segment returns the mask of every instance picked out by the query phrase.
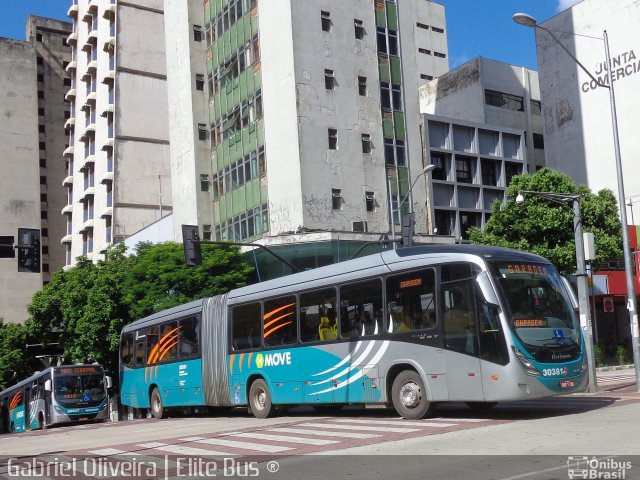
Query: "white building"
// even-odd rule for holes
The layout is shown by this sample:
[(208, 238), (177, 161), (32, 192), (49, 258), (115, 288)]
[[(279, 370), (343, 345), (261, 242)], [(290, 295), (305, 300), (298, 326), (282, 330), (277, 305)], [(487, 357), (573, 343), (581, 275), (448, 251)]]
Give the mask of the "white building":
[[(544, 113), (545, 144), (547, 165), (567, 173), (578, 183), (585, 184), (595, 192), (606, 187), (618, 195), (609, 96), (609, 90), (596, 85), (546, 32), (536, 29), (537, 52)], [(604, 43), (602, 39), (604, 29), (608, 32), (612, 62), (626, 197), (640, 195), (640, 171), (637, 160), (640, 155), (640, 138), (637, 119), (640, 108), (640, 40), (637, 30), (640, 20), (640, 0), (584, 0), (541, 24), (554, 31), (558, 38), (600, 82), (607, 83)]]
[(67, 175), (63, 182), (67, 189), (68, 202), (61, 212), (67, 217), (67, 231), (61, 242), (66, 245), (66, 266), (73, 265), (77, 256), (84, 255), (96, 261), (113, 242), (120, 241), (159, 219), (162, 215), (171, 211), (171, 192), (163, 6), (161, 0), (138, 0), (123, 2), (100, 0), (74, 0), (67, 14), (73, 19), (73, 30), (67, 41), (72, 47), (72, 61), (67, 67), (72, 76), (72, 84), (67, 93), (72, 106), (66, 126), (69, 131), (69, 147), (64, 153), (68, 163)]
[(494, 200), (505, 201), (505, 192), (513, 176), (528, 171), (534, 171), (544, 166), (544, 139), (542, 133), (541, 106), (537, 71), (478, 57), (428, 83), (420, 88), (420, 110), (423, 115), (425, 155), (437, 167), (430, 176), (431, 181), (429, 187), (432, 223), (438, 235), (453, 235), (457, 239), (468, 240), (467, 229), (471, 226), (484, 227), (491, 213)]
[[(384, 1), (354, 0), (325, 0), (317, 2), (251, 0), (205, 1), (204, 20), (193, 7), (172, 6), (172, 20), (167, 22), (167, 38), (177, 38), (169, 33), (170, 29), (183, 32), (167, 49), (170, 65), (182, 64), (191, 71), (169, 69), (171, 125), (179, 124), (185, 133), (181, 146), (172, 147), (174, 212), (189, 212), (189, 216), (175, 213), (177, 235), (181, 223), (199, 223), (205, 237), (245, 241), (297, 231), (390, 232), (390, 202), (395, 210), (408, 211), (408, 200), (398, 210), (398, 202), (407, 194), (410, 184), (423, 170), (417, 87), (449, 70), (443, 5), (423, 0)], [(414, 187), (411, 200), (418, 215), (417, 231), (426, 232), (425, 188)], [(206, 71), (198, 71), (198, 65), (183, 61), (203, 50), (196, 27), (203, 25), (205, 33)], [(208, 109), (203, 113), (197, 105), (201, 96), (199, 79), (205, 74)], [(191, 119), (180, 110), (173, 94), (181, 96), (183, 109), (192, 105)], [(191, 25), (187, 30), (176, 18), (190, 18)], [(204, 145), (211, 152), (208, 159), (201, 154)], [(186, 194), (175, 194), (178, 183)]]

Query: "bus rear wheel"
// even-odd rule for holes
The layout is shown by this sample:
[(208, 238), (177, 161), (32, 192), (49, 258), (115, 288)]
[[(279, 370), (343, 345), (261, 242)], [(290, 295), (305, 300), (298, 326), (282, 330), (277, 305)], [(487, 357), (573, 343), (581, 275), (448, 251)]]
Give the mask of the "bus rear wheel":
[(426, 392), (423, 381), (418, 373), (412, 370), (404, 370), (395, 379), (392, 385), (392, 393), (391, 391), (393, 405), (398, 414), (404, 418), (412, 420), (424, 418), (433, 411), (433, 405), (427, 398)]
[(266, 383), (263, 379), (256, 379), (251, 385), (249, 392), (249, 407), (252, 414), (257, 418), (263, 419), (269, 417), (274, 411), (271, 400), (270, 392)]
[(166, 413), (163, 404), (159, 390), (156, 386), (152, 391), (150, 399), (151, 411), (153, 417), (157, 419), (162, 419), (166, 417)]

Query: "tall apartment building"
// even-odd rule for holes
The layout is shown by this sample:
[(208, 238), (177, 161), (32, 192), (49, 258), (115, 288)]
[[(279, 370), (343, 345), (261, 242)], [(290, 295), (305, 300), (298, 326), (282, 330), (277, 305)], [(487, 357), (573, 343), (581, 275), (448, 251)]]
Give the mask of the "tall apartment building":
[[(181, 120), (188, 125), (190, 146), (182, 152), (210, 149), (210, 158), (188, 154), (173, 157), (174, 205), (176, 213), (189, 201), (190, 222), (176, 214), (176, 223), (199, 223), (205, 237), (242, 241), (297, 231), (390, 232), (391, 210), (396, 224), (411, 204), (418, 217), (417, 231), (426, 231), (425, 187), (417, 184), (405, 200), (411, 184), (423, 170), (418, 107), (418, 86), (448, 71), (444, 6), (428, 1), (321, 0), (317, 2), (249, 0), (205, 0), (203, 21), (183, 9), (183, 16), (191, 16), (189, 44), (183, 43), (180, 50), (201, 51), (206, 45), (206, 70), (200, 72), (192, 64), (191, 79), (182, 76), (181, 89), (171, 88), (170, 94), (186, 95), (191, 84), (193, 105), (208, 94), (208, 113), (197, 112)], [(177, 197), (174, 191), (181, 173), (195, 194)], [(197, 34), (203, 27), (204, 37)]]
[(61, 239), (66, 248), (66, 266), (72, 266), (79, 255), (85, 255), (95, 261), (115, 242), (120, 241), (157, 220), (164, 214), (171, 211), (171, 191), (163, 8), (161, 0), (138, 0), (123, 2), (112, 0), (74, 0), (67, 13), (73, 20), (73, 30), (67, 39), (72, 48), (72, 58), (67, 68), (73, 80), (65, 96), (71, 103), (71, 115), (66, 124), (70, 146), (63, 152), (67, 162), (67, 171), (63, 183), (66, 187), (67, 203), (61, 211), (66, 217), (66, 234)]
[(492, 203), (496, 200), (505, 201), (506, 190), (513, 176), (528, 171), (535, 171), (545, 165), (544, 142), (538, 72), (526, 68), (478, 57), (428, 83), (420, 88), (420, 110), (423, 114), (425, 155), (436, 168), (430, 176), (430, 202), (435, 232), (439, 235), (452, 235), (461, 240), (468, 239), (467, 229), (472, 226), (483, 227), (491, 214)]
[(0, 316), (9, 322), (24, 322), (28, 317), (26, 306), (31, 302), (33, 294), (49, 281), (51, 273), (64, 266), (64, 252), (59, 242), (64, 224), (58, 213), (66, 199), (59, 182), (65, 168), (61, 158), (65, 146), (64, 117), (69, 111), (63, 96), (69, 81), (64, 70), (71, 54), (65, 42), (71, 28), (71, 24), (31, 15), (26, 24), (26, 41), (0, 38), (0, 109), (2, 116), (0, 123), (0, 163), (3, 175), (0, 181), (0, 244), (22, 243), (18, 236), (19, 228), (40, 231), (41, 263), (31, 270), (19, 267), (16, 252), (9, 248), (4, 251), (10, 258), (0, 258)]

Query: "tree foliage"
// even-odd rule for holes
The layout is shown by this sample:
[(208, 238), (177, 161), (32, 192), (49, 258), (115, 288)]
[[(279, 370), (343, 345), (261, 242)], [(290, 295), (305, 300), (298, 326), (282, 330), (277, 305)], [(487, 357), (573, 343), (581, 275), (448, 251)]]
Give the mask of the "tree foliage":
[(11, 323), (5, 324), (2, 318), (0, 318), (0, 390), (7, 388), (30, 375), (40, 368), (40, 362), (28, 355), (26, 345), (29, 339), (28, 330), (26, 326), (21, 324)]
[(526, 174), (515, 176), (507, 189), (507, 195), (511, 200), (502, 205), (499, 201), (494, 203), (491, 216), (483, 230), (476, 228), (470, 229), (470, 240), (475, 243), (513, 248), (531, 252), (547, 258), (564, 274), (574, 273), (576, 264), (573, 213), (570, 204), (566, 206), (531, 195), (526, 195), (524, 204), (519, 204), (512, 200), (523, 190), (581, 195), (581, 213), (584, 232), (594, 233), (596, 247), (597, 261), (611, 260), (622, 255), (621, 225), (616, 199), (612, 192), (606, 189), (594, 194), (585, 186), (577, 186), (568, 175), (544, 167), (534, 174)]
[(154, 245), (143, 243), (138, 245), (131, 256), (125, 255), (125, 246), (119, 246), (108, 252), (106, 260), (95, 263), (81, 257), (72, 269), (55, 273), (50, 283), (35, 295), (29, 308), (30, 318), (27, 323), (28, 332), (45, 343), (59, 342), (66, 362), (100, 362), (111, 373), (117, 370), (117, 353), (120, 331), (124, 325), (155, 312), (197, 299), (226, 292), (233, 288), (245, 285), (252, 268), (242, 262), (238, 248), (227, 249), (203, 244), (203, 265), (188, 268), (184, 263), (182, 244), (168, 242)]

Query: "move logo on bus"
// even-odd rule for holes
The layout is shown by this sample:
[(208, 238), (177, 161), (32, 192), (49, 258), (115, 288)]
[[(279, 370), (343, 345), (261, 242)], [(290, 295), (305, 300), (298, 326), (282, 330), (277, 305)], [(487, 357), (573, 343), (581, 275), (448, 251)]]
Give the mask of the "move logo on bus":
[(255, 364), (258, 369), (262, 369), (264, 367), (286, 365), (291, 365), (291, 352), (276, 352), (278, 353), (262, 354), (258, 354), (256, 357)]

